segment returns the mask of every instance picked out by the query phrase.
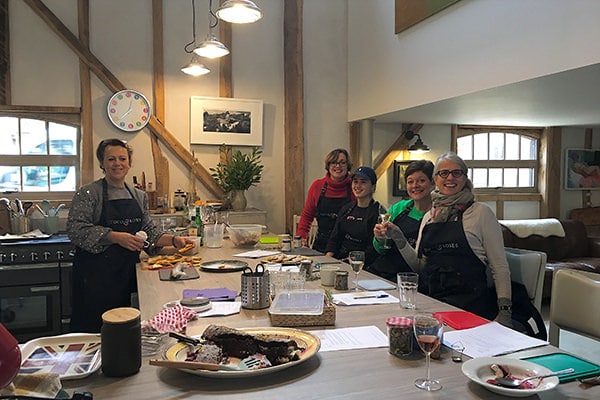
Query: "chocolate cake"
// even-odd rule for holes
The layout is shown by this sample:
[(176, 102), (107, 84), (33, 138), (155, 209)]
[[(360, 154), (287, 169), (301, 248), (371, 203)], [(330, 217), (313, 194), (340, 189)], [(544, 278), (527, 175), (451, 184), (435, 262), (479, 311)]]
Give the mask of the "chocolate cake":
[(190, 361), (212, 363), (217, 364), (223, 361), (224, 358), (222, 349), (218, 346), (214, 344), (203, 344), (198, 346), (192, 351), (187, 354), (186, 361)]
[(202, 334), (202, 338), (220, 347), (223, 351), (223, 356), (236, 357), (242, 359), (255, 354), (264, 354), (272, 365), (278, 365), (299, 359), (299, 354), (302, 350), (294, 340), (270, 337), (266, 335), (254, 335), (228, 327), (215, 325), (209, 325)]

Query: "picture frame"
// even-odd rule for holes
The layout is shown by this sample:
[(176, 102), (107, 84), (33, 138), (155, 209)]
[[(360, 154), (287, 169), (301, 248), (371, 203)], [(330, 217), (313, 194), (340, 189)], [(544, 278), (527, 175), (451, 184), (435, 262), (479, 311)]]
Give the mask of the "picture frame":
[(564, 182), (566, 190), (600, 190), (600, 149), (592, 149), (570, 148), (565, 150), (565, 173)]
[(199, 144), (253, 146), (262, 146), (263, 140), (263, 101), (255, 99), (246, 99), (215, 97), (192, 96), (190, 100), (190, 144)]
[(393, 188), (392, 195), (396, 197), (406, 197), (408, 196), (405, 179), (405, 173), (407, 168), (409, 164), (411, 164), (412, 160), (408, 160), (404, 161), (393, 161)]

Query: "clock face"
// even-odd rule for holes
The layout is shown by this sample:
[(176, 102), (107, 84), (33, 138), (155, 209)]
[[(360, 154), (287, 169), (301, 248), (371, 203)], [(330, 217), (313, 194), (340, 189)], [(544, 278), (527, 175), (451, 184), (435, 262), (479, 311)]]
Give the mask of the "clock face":
[(110, 120), (118, 129), (128, 132), (132, 132), (137, 131), (143, 128), (148, 124), (151, 114), (150, 105), (145, 96), (134, 90), (122, 90), (114, 94), (110, 99), (107, 106), (107, 113)]

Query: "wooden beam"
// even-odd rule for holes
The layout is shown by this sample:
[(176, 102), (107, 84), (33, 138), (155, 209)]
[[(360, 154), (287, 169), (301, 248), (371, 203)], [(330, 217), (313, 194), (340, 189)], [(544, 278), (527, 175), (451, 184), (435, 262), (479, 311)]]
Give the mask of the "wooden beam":
[(545, 167), (540, 169), (538, 183), (542, 196), (542, 200), (540, 204), (540, 218), (560, 218), (560, 179), (556, 179), (561, 173), (561, 127), (550, 127), (544, 129), (540, 143), (540, 165)]
[(360, 122), (350, 122), (348, 126), (349, 144), (349, 148), (347, 149), (349, 153), (350, 159), (353, 164), (353, 168), (357, 168), (360, 157), (360, 144), (361, 126)]
[(297, 194), (304, 193), (304, 172), (305, 168), (304, 151), (304, 110), (303, 105), (304, 101), (303, 88), (303, 52), (302, 48), (303, 26), (303, 0), (285, 0), (284, 7), (284, 111), (285, 118), (284, 127), (285, 150), (284, 155), (284, 187), (285, 221), (286, 231), (293, 233), (293, 215), (301, 213), (304, 203), (304, 197)]
[[(585, 129), (584, 138), (584, 148), (587, 149), (592, 149), (593, 129), (591, 128), (587, 128)], [(592, 207), (591, 198), (592, 194), (590, 190), (586, 190), (582, 191), (582, 208), (588, 207)]]
[[(219, 96), (229, 98), (233, 97), (232, 76), (232, 53), (219, 59)], [(219, 24), (219, 40), (232, 52), (232, 33), (231, 24), (221, 21)], [(221, 0), (220, 2), (221, 6), (225, 0)]]
[(392, 164), (395, 159), (401, 154), (401, 151), (407, 149), (408, 147), (409, 140), (406, 139), (406, 132), (411, 131), (417, 134), (422, 128), (424, 124), (412, 124), (407, 128), (405, 128), (396, 140), (384, 151), (380, 153), (373, 163), (373, 168), (375, 171), (377, 176), (380, 177), (385, 173)]
[(11, 104), (11, 88), (10, 65), (10, 38), (9, 15), (9, 0), (0, 0), (0, 26), (2, 27), (0, 30), (0, 104)]
[[(47, 23), (51, 30), (55, 32), (79, 57), (97, 76), (110, 90), (115, 91), (125, 89), (125, 87), (108, 68), (103, 65), (88, 49), (84, 47), (65, 25), (39, 0), (22, 0), (39, 16)], [(193, 158), (190, 152), (182, 146), (171, 132), (153, 115), (147, 127), (155, 135), (165, 144), (170, 151), (183, 162), (206, 187), (209, 191), (219, 199), (224, 196), (222, 189), (218, 186), (207, 170), (198, 164), (194, 165)]]
[[(89, 67), (79, 59), (80, 96), (81, 108), (81, 148), (80, 181), (78, 186), (85, 182), (91, 182), (94, 177), (94, 169), (95, 151), (93, 141), (93, 114), (91, 88), (91, 75)], [(78, 33), (80, 42), (89, 50), (89, 0), (78, 0), (77, 4), (78, 16)]]

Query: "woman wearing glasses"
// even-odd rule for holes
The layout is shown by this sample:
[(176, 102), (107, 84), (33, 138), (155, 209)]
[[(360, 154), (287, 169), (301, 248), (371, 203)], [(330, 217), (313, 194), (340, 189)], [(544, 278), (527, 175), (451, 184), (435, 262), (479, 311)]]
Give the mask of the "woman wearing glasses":
[[(419, 275), (419, 291), (432, 297), (508, 326), (512, 326), (511, 317), (511, 288), (510, 273), (506, 259), (501, 228), (491, 209), (482, 203), (475, 202), (472, 190), (473, 185), (467, 175), (467, 167), (463, 160), (454, 153), (449, 152), (438, 157), (434, 171), (434, 179), (436, 188), (432, 193), (432, 209), (423, 217), (415, 249), (406, 245), (407, 241), (401, 230), (393, 224), (388, 224), (383, 233), (392, 238), (406, 261)], [(494, 282), (495, 292), (488, 289), (486, 272), (489, 268)]]
[(355, 200), (351, 187), (351, 181), (349, 173), (352, 167), (348, 152), (344, 149), (334, 149), (325, 157), (325, 168), (327, 172), (325, 177), (314, 181), (310, 186), (305, 204), (298, 225), (296, 235), (301, 236), (303, 246), (307, 246), (307, 241), (312, 222), (316, 218), (318, 225), (318, 231), (312, 248), (324, 253), (332, 230), (334, 226), (340, 209), (345, 204)]

